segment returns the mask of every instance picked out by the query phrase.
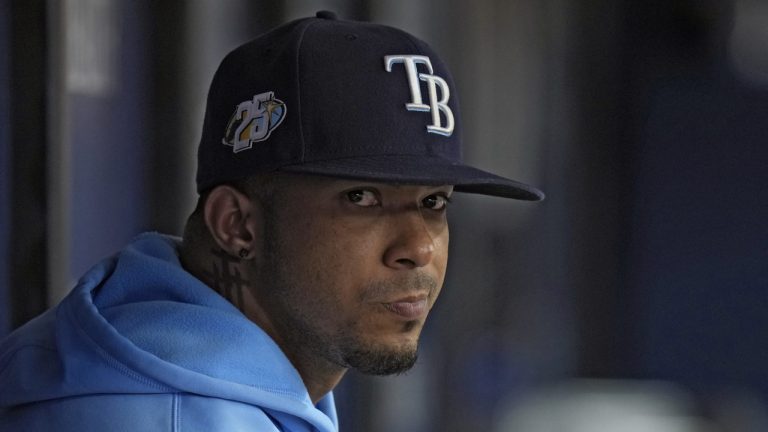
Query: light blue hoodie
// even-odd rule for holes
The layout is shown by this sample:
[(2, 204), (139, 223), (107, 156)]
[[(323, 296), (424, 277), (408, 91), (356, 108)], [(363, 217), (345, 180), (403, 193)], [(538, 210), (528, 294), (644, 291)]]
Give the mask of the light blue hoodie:
[(0, 431), (132, 431), (227, 431), (338, 431), (338, 426), (332, 393), (313, 405), (299, 374), (272, 339), (230, 303), (182, 268), (177, 256), (178, 239), (150, 233), (142, 235), (117, 255), (101, 262), (83, 276), (73, 291), (57, 306), (22, 327), (0, 343)]

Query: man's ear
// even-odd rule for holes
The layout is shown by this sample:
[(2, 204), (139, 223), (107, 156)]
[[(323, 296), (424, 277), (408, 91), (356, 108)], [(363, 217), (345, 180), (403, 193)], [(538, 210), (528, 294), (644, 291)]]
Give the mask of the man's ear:
[(205, 223), (212, 237), (223, 250), (233, 256), (239, 256), (243, 250), (249, 251), (254, 249), (258, 231), (262, 219), (261, 206), (257, 205), (243, 193), (228, 185), (220, 185), (210, 191), (204, 206), (204, 217)]

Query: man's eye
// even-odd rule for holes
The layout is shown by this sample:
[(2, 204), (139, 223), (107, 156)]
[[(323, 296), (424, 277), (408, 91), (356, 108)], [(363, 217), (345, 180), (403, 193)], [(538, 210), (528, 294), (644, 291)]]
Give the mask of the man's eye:
[(448, 197), (441, 195), (430, 195), (422, 200), (422, 205), (426, 208), (433, 210), (444, 210), (450, 201)]
[(364, 207), (368, 207), (378, 205), (379, 201), (376, 196), (375, 193), (369, 190), (355, 190), (347, 192), (347, 199), (351, 202), (359, 206)]

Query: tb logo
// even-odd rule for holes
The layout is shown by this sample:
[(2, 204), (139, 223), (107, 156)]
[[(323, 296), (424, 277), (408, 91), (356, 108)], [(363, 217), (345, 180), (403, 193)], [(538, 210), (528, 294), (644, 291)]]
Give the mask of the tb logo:
[(233, 147), (233, 152), (235, 153), (252, 148), (253, 143), (266, 140), (274, 129), (281, 123), (285, 116), (286, 108), (283, 102), (274, 98), (274, 92), (269, 91), (254, 96), (252, 100), (244, 101), (237, 106), (227, 125), (225, 136), (222, 140), (223, 144)]
[[(450, 96), (450, 92), (447, 82), (442, 78), (433, 74), (433, 68), (430, 60), (427, 56), (413, 55), (390, 55), (384, 57), (386, 71), (391, 73), (394, 63), (403, 63), (406, 73), (411, 93), (411, 102), (406, 103), (406, 110), (411, 111), (430, 111), (432, 115), (432, 124), (427, 126), (427, 132), (450, 136), (454, 129), (454, 116), (447, 103)], [(426, 81), (429, 99), (429, 105), (423, 103), (421, 88), (419, 80)], [(418, 64), (425, 64), (429, 73), (418, 73)], [(444, 115), (446, 124), (443, 126), (440, 112)], [(438, 99), (437, 91), (438, 87), (442, 98)]]

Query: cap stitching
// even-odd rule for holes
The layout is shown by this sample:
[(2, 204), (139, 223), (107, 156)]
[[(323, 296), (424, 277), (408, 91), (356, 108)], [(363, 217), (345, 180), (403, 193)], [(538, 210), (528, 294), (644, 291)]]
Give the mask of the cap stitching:
[(319, 22), (319, 20), (312, 20), (302, 30), (299, 38), (295, 61), (296, 65), (297, 98), (298, 110), (298, 121), (299, 135), (301, 143), (301, 150), (300, 161), (304, 162), (306, 158), (306, 145), (303, 128), (303, 116), (302, 114), (303, 110), (302, 87), (300, 64), (301, 51), (303, 46), (303, 42), (304, 36), (309, 27)]

